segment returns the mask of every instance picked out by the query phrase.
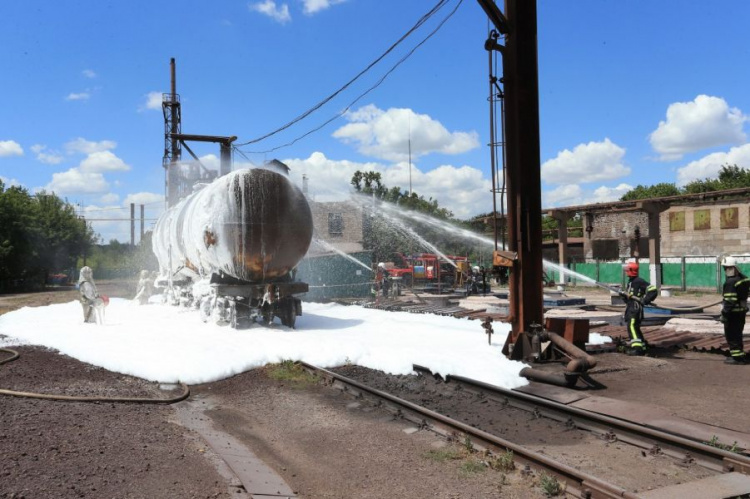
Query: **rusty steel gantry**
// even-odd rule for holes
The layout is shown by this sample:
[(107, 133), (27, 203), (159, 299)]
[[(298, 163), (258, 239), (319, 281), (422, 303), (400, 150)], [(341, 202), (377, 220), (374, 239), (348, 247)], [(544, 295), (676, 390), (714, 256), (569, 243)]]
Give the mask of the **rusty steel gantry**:
[[(504, 46), (490, 38), (484, 46), (487, 50), (500, 52), (502, 59), (502, 77), (504, 105), (503, 125), (505, 138), (504, 143), (505, 164), (503, 172), (506, 179), (507, 203), (507, 251), (498, 251), (496, 235), (495, 240), (496, 254), (493, 263), (499, 260), (511, 267), (509, 282), (510, 317), (512, 328), (503, 351), (513, 358), (520, 358), (523, 352), (529, 351), (527, 333), (539, 329), (543, 323), (541, 200), (539, 111), (537, 55), (537, 19), (536, 0), (505, 0), (505, 13), (501, 12), (494, 0), (477, 0), (499, 33), (497, 40), (504, 39)], [(493, 201), (497, 191), (496, 178), (493, 174)], [(493, 135), (491, 145), (493, 156), (495, 145)], [(493, 220), (497, 226), (496, 211)]]
[[(231, 144), (238, 138), (234, 136), (218, 136), (187, 134), (183, 134), (181, 130), (181, 106), (179, 94), (176, 93), (176, 70), (175, 59), (171, 57), (170, 62), (171, 85), (169, 93), (162, 94), (162, 107), (165, 125), (165, 144), (163, 160), (163, 166), (165, 170), (165, 182), (167, 207), (172, 207), (181, 199), (190, 193), (194, 184), (200, 181), (210, 181), (217, 177), (215, 172), (206, 169), (185, 141), (210, 142), (220, 144), (220, 166), (219, 177), (231, 172), (232, 159), (231, 154)], [(186, 149), (203, 171), (197, 167), (181, 168), (182, 146)]]

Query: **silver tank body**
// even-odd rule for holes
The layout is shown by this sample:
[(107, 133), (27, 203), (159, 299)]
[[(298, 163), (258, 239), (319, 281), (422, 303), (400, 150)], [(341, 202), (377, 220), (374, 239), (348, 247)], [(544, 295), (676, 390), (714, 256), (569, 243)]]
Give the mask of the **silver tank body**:
[(311, 242), (313, 231), (312, 214), (304, 194), (285, 175), (262, 168), (235, 170), (189, 196), (163, 214), (157, 222), (152, 239), (153, 250), (163, 271), (169, 270), (172, 276), (181, 275), (193, 277), (221, 274), (251, 283), (270, 282), (285, 277), (305, 255)]

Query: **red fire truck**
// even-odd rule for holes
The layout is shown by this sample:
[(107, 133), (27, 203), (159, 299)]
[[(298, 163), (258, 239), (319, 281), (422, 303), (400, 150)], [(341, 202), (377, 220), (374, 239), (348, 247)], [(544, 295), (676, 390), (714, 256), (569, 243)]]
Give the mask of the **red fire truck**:
[(445, 259), (435, 254), (421, 253), (407, 256), (397, 252), (394, 256), (394, 267), (387, 270), (392, 277), (401, 277), (404, 285), (410, 287), (416, 282), (425, 282), (453, 285), (459, 281), (456, 274), (468, 270), (468, 260), (466, 256), (444, 255), (454, 263), (445, 262)]

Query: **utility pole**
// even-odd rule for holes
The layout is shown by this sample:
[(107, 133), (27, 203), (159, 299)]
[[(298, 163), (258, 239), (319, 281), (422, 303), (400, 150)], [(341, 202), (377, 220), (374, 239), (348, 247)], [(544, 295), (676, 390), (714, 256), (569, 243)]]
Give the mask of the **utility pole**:
[(408, 157), (409, 163), (409, 194), (411, 198), (412, 192), (412, 168), (411, 147), (410, 124), (410, 116), (409, 114), (408, 131), (408, 147), (409, 159)]
[(135, 246), (135, 240), (134, 242), (135, 236), (135, 203), (131, 203), (130, 205), (130, 209), (131, 235), (131, 240), (130, 242), (131, 246)]

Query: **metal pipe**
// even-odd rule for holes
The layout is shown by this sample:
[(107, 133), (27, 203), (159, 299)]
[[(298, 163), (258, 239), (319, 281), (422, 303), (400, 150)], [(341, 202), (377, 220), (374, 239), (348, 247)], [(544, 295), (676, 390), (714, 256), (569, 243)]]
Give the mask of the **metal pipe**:
[(541, 341), (550, 341), (560, 349), (573, 358), (567, 366), (568, 373), (580, 373), (596, 366), (597, 362), (595, 358), (579, 348), (561, 336), (556, 333), (550, 332), (545, 332), (541, 334)]
[(519, 374), (527, 379), (569, 388), (575, 385), (579, 375), (574, 373), (553, 373), (528, 367), (526, 367), (521, 370)]

